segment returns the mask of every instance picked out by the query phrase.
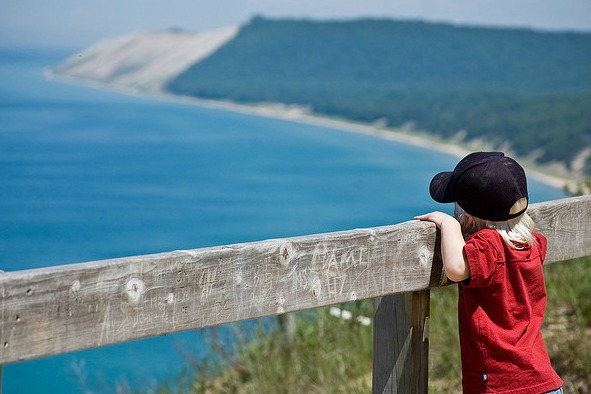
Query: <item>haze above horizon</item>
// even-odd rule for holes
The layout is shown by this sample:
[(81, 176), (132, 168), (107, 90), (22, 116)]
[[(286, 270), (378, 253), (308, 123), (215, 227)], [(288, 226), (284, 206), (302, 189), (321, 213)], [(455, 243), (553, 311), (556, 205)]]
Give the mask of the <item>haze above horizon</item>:
[(591, 32), (591, 3), (587, 0), (526, 0), (516, 2), (512, 0), (480, 0), (476, 1), (460, 0), (369, 0), (361, 2), (356, 0), (286, 0), (279, 2), (271, 0), (248, 1), (238, 0), (221, 0), (214, 2), (179, 0), (162, 1), (142, 0), (83, 2), (72, 0), (23, 0), (4, 3), (0, 21), (0, 46), (23, 46), (75, 48), (84, 48), (104, 38), (139, 31), (177, 28), (198, 32), (230, 25), (243, 25), (256, 15), (272, 18), (308, 18), (321, 20), (354, 19), (363, 17), (418, 20), (466, 25), (526, 28), (539, 30)]

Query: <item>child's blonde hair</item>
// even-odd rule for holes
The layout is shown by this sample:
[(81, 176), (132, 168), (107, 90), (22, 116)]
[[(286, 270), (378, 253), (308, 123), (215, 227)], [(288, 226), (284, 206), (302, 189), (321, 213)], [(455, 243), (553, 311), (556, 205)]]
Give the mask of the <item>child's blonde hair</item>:
[[(521, 249), (526, 246), (532, 247), (535, 243), (535, 239), (533, 235), (535, 224), (529, 215), (525, 212), (519, 216), (505, 221), (490, 221), (481, 219), (467, 213), (456, 203), (454, 215), (460, 223), (463, 233), (469, 235), (486, 228), (496, 230), (512, 249)], [(511, 212), (519, 212), (527, 206), (527, 198), (522, 198), (515, 203), (511, 209)]]

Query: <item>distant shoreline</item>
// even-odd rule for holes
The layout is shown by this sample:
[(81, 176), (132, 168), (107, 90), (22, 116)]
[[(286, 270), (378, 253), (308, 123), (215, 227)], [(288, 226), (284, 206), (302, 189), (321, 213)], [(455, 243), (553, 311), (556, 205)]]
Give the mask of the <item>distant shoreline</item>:
[[(246, 105), (229, 102), (186, 98), (188, 101), (195, 100), (195, 104), (215, 108), (219, 108), (247, 114), (267, 117), (332, 128), (337, 130), (363, 134), (371, 136), (448, 154), (461, 158), (476, 150), (486, 150), (486, 147), (475, 147), (471, 149), (467, 146), (437, 140), (436, 138), (425, 134), (399, 128), (395, 129), (360, 123), (349, 120), (332, 118), (307, 112), (295, 106), (289, 106), (277, 104)], [(562, 189), (575, 181), (573, 180), (545, 173), (539, 166), (524, 164), (524, 160), (519, 160), (531, 177), (551, 186)]]
[[(301, 106), (293, 106), (277, 103), (255, 104), (241, 104), (228, 101), (202, 99), (194, 97), (176, 95), (163, 92), (147, 93), (150, 97), (158, 98), (211, 108), (222, 109), (245, 114), (284, 120), (332, 128), (336, 130), (363, 134), (371, 136), (448, 154), (461, 158), (476, 150), (486, 150), (486, 147), (470, 147), (455, 143), (437, 140), (436, 137), (414, 131), (410, 131), (403, 128), (388, 128), (381, 126), (361, 123), (350, 120), (333, 118), (312, 113)], [(576, 181), (571, 179), (549, 174), (538, 166), (519, 160), (531, 177), (551, 186), (562, 189)]]
[[(92, 88), (115, 91), (127, 95), (150, 98), (158, 100), (172, 101), (185, 104), (225, 110), (244, 114), (284, 120), (325, 127), (347, 132), (358, 133), (448, 154), (461, 158), (474, 150), (484, 150), (488, 148), (481, 146), (471, 146), (439, 140), (434, 136), (418, 132), (409, 128), (387, 128), (377, 124), (367, 124), (345, 119), (339, 119), (312, 113), (304, 107), (277, 103), (251, 104), (241, 104), (229, 101), (203, 99), (195, 97), (177, 95), (157, 90), (139, 89), (133, 89), (125, 86), (56, 74), (50, 71), (45, 72), (47, 78), (58, 80), (62, 82), (88, 86)], [(574, 185), (577, 181), (570, 177), (564, 177), (550, 174), (539, 166), (522, 158), (516, 157), (524, 167), (529, 176), (553, 187), (563, 189)]]

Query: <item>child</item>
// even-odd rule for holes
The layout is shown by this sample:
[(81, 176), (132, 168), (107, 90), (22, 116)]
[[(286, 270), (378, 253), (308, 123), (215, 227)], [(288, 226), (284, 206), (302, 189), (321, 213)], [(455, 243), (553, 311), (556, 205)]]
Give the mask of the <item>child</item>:
[(542, 265), (546, 253), (547, 241), (543, 235), (533, 232), (534, 223), (526, 212), (528, 204), (527, 182), (524, 170), (517, 162), (500, 152), (477, 152), (468, 155), (458, 163), (453, 172), (442, 172), (431, 180), (430, 193), (435, 201), (443, 203), (456, 202), (455, 218), (439, 211), (415, 217), (418, 219), (435, 223), (441, 234), (441, 253), (446, 275), (451, 280), (459, 283), (459, 296), (458, 311), (462, 365), (462, 384), (465, 393), (562, 393), (562, 381), (552, 368), (540, 331), (546, 305), (546, 293)]

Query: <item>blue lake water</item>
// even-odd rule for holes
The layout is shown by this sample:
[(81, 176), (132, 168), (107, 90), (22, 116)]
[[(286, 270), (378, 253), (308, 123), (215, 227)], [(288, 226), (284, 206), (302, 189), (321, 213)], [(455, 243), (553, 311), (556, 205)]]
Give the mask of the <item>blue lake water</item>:
[[(439, 152), (334, 129), (161, 100), (129, 96), (45, 79), (42, 69), (58, 64), (67, 53), (35, 52), (0, 50), (0, 269), (8, 271), (150, 253), (391, 224), (412, 219), (413, 215), (435, 209), (451, 210), (429, 200), (428, 185), (433, 173), (453, 168), (458, 158)], [(8, 365), (3, 368), (3, 393), (62, 393), (107, 392), (114, 389), (116, 381), (147, 385), (153, 379), (169, 379), (181, 370), (185, 351), (201, 357), (208, 352), (199, 330)], [(561, 190), (530, 179), (530, 194), (533, 202), (564, 197)]]

